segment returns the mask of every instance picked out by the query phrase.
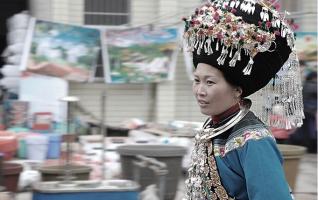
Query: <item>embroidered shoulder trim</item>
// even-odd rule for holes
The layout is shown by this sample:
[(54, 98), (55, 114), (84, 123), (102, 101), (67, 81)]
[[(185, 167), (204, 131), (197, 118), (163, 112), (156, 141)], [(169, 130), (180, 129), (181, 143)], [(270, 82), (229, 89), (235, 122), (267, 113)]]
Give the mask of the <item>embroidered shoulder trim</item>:
[(224, 156), (229, 152), (237, 148), (244, 146), (247, 141), (250, 140), (257, 140), (268, 137), (272, 138), (275, 140), (272, 134), (268, 129), (264, 128), (260, 129), (248, 129), (243, 132), (243, 134), (241, 134), (232, 138), (225, 143), (225, 145), (219, 144), (215, 144), (214, 147), (214, 155), (217, 156)]

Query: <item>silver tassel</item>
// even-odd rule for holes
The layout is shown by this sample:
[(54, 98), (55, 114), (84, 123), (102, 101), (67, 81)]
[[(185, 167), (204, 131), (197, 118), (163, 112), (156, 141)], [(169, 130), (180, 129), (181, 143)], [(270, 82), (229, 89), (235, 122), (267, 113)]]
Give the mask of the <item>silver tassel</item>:
[(232, 53), (233, 47), (231, 47), (230, 54), (229, 53), (229, 58), (232, 58)]
[(236, 3), (234, 0), (232, 1), (231, 1), (230, 6), (231, 8), (235, 8), (234, 7)]
[(255, 11), (255, 2), (252, 2), (251, 9), (249, 14), (252, 14), (253, 15)]
[(251, 72), (254, 62), (251, 56), (250, 59), (247, 65), (243, 70), (243, 74), (246, 75), (250, 75), (251, 73)]
[(200, 49), (202, 49), (204, 44), (205, 38), (204, 36), (201, 36), (201, 40), (199, 45)]
[(238, 7), (240, 3), (240, 1), (238, 0), (236, 0), (235, 8), (239, 8)]
[(197, 48), (199, 44), (199, 38), (196, 38), (195, 45), (194, 43), (194, 48)]
[(220, 50), (219, 49), (219, 44), (217, 43), (219, 43), (217, 39), (216, 47), (216, 51)]
[(204, 48), (206, 54), (207, 52), (207, 55), (211, 55), (213, 52), (213, 50), (211, 46), (211, 40), (212, 39), (208, 38), (205, 43)]
[(237, 60), (240, 61), (241, 61), (241, 49), (239, 49), (240, 54), (239, 52)]
[(240, 11), (241, 9), (244, 13), (246, 11), (247, 3), (245, 0), (241, 3), (240, 7)]
[(240, 56), (241, 49), (239, 48), (235, 53), (233, 57), (229, 63), (230, 68), (231, 67), (235, 67), (237, 61)]
[(220, 65), (224, 65), (224, 63), (228, 53), (228, 49), (224, 46), (223, 47), (221, 54), (217, 60), (218, 64)]
[(200, 55), (201, 53), (201, 49), (199, 48), (197, 48), (197, 55)]

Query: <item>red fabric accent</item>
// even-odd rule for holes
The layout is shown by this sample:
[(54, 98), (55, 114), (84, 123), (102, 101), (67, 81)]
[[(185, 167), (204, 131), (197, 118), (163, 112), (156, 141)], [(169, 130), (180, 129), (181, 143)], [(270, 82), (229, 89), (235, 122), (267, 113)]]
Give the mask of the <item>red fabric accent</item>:
[(224, 119), (237, 112), (240, 110), (240, 106), (238, 102), (237, 104), (234, 105), (222, 113), (218, 115), (212, 116), (213, 125), (214, 124), (216, 124), (220, 122)]

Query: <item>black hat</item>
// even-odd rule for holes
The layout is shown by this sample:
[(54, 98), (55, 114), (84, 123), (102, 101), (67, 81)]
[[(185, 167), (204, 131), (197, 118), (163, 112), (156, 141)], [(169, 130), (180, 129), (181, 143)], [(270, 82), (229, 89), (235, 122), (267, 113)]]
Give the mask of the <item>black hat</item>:
[(294, 46), (294, 34), (287, 23), (275, 9), (261, 1), (247, 0), (216, 0), (202, 6), (196, 10), (194, 15), (185, 20), (186, 24), (184, 37), (188, 47), (193, 53), (193, 62), (195, 67), (200, 63), (209, 64), (223, 72), (225, 79), (232, 84), (241, 87), (243, 91), (242, 96), (246, 97), (264, 87), (271, 80), (284, 64), (288, 58)]

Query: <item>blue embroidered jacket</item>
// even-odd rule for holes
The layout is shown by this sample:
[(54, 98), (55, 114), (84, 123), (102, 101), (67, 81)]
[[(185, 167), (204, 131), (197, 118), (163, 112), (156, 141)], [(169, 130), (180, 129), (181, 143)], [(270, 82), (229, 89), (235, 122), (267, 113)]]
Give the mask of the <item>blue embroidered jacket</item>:
[(222, 184), (230, 196), (238, 200), (291, 200), (292, 198), (284, 173), (282, 165), (283, 160), (280, 152), (277, 147), (275, 140), (268, 128), (250, 111), (241, 121), (228, 131), (213, 139), (212, 141), (215, 157)]

